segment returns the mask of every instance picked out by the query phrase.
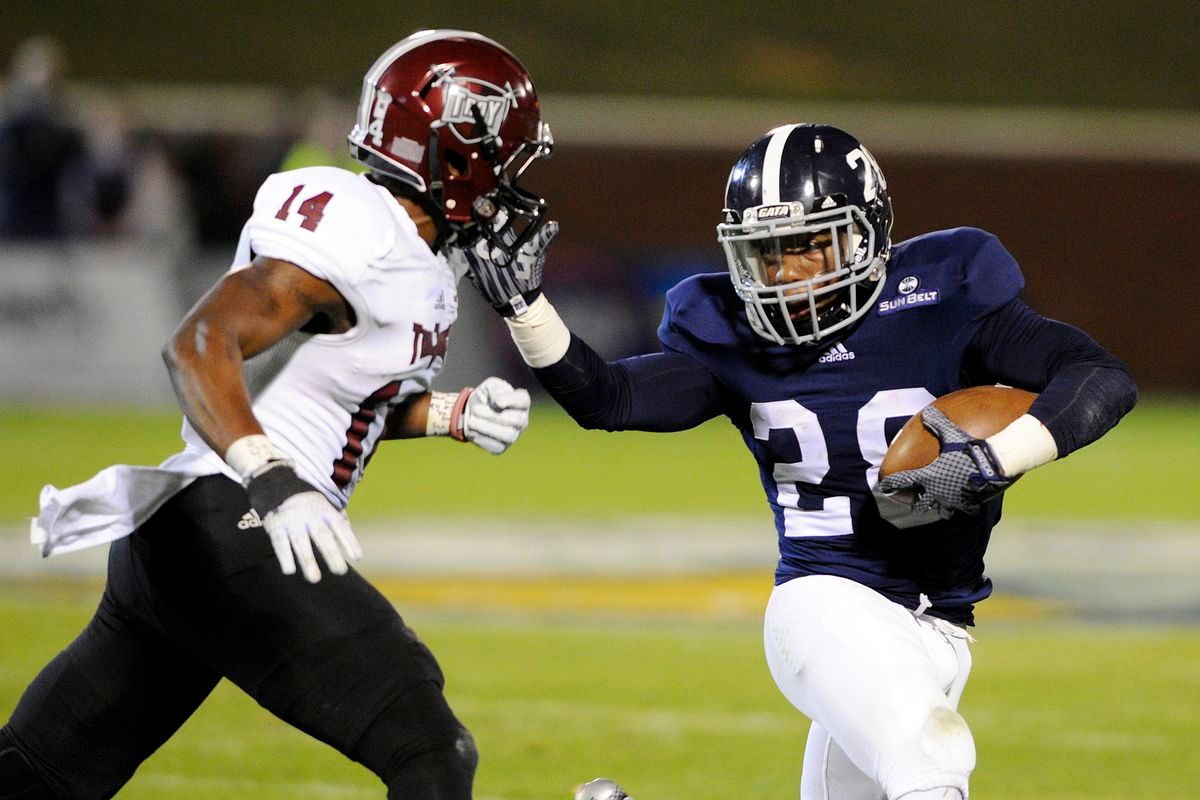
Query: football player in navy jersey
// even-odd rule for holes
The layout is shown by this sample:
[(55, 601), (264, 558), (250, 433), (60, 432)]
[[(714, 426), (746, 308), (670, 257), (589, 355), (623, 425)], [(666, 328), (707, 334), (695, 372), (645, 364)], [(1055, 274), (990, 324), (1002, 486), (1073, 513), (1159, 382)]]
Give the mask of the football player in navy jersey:
[[(767, 662), (781, 692), (812, 721), (801, 780), (802, 800), (965, 800), (976, 755), (970, 730), (956, 708), (970, 669), (967, 627), (973, 623), (973, 607), (992, 591), (982, 561), (1007, 485), (1025, 471), (1067, 455), (1110, 429), (1136, 402), (1136, 387), (1124, 366), (1082, 331), (1040, 315), (1020, 300), (1023, 279), (1015, 261), (994, 236), (972, 227), (938, 231), (892, 245), (892, 211), (883, 174), (867, 149), (852, 136), (828, 125), (792, 124), (774, 129), (750, 145), (732, 167), (725, 193), (724, 222), (716, 228), (730, 272), (691, 276), (669, 291), (659, 335), (663, 351), (607, 363), (565, 325), (539, 288), (548, 235), (526, 243), (512, 257), (482, 244), (459, 252), (475, 285), (507, 320), (514, 342), (542, 385), (584, 428), (677, 432), (723, 414), (734, 424), (755, 459), (777, 532), (780, 556), (763, 629)], [(962, 387), (998, 383), (1039, 393), (1028, 413), (985, 441), (973, 441), (940, 414), (924, 412), (923, 421), (942, 441), (942, 453), (928, 468), (877, 479), (883, 455), (900, 426), (934, 399)], [(916, 491), (916, 502), (897, 513), (891, 494), (903, 488)]]
[(488, 38), (465, 31), (437, 30), (417, 32), (386, 51), (367, 72), (350, 146), (365, 174), (329, 167), (302, 168), (269, 176), (260, 188), (229, 273), (191, 310), (163, 352), (184, 416), (184, 449), (157, 467), (112, 466), (78, 487), (45, 487), (34, 534), (45, 555), (111, 542), (107, 585), (96, 613), (83, 632), (33, 679), (0, 733), (0, 800), (111, 798), (196, 709), (223, 676), (272, 713), (374, 771), (393, 799), (470, 800), (476, 763), (476, 746), (443, 697), (443, 674), (434, 656), (381, 593), (346, 563), (362, 555), (344, 510), (380, 441), (443, 435), (498, 455), (512, 445), (528, 423), (529, 393), (495, 377), (457, 392), (432, 391), (458, 311), (457, 274), (446, 258), (447, 242), (491, 237), (498, 249), (536, 240), (546, 222), (543, 203), (516, 184), (525, 167), (549, 154), (552, 142), (529, 74), (512, 53)]

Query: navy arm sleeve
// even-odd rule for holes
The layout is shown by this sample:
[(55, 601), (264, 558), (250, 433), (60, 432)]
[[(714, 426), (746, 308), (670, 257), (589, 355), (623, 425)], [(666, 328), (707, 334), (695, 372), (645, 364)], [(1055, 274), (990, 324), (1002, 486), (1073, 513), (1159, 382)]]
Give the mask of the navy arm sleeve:
[(984, 318), (965, 355), (964, 376), (968, 384), (999, 382), (1040, 393), (1029, 412), (1046, 426), (1056, 442), (1060, 458), (1096, 440), (1115, 425), (1137, 403), (1137, 388), (1126, 366), (1082, 331), (1068, 324), (1043, 317), (1019, 299), (1014, 299)]
[(703, 366), (682, 354), (656, 353), (606, 363), (584, 340), (572, 334), (569, 348), (562, 359), (548, 367), (532, 370), (537, 379), (558, 403), (585, 429), (636, 430), (662, 432), (686, 430), (722, 413), (720, 382)]

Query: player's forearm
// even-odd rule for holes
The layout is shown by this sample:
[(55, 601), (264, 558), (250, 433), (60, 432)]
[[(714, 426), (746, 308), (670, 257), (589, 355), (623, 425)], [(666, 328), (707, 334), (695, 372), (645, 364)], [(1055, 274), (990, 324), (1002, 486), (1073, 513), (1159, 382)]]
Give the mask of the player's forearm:
[(1030, 410), (1045, 425), (1056, 441), (1060, 458), (1100, 438), (1134, 407), (1138, 398), (1138, 390), (1129, 372), (1119, 363), (1083, 363), (1067, 365), (1056, 372)]
[(214, 335), (202, 322), (183, 325), (164, 348), (162, 353), (172, 385), (184, 414), (205, 442), (217, 453), (224, 456), (232, 443), (246, 436), (264, 433), (253, 413), (242, 370), (243, 360), (236, 342), (219, 334)]
[(1039, 392), (1028, 414), (1043, 424), (1055, 441), (1057, 457), (1062, 457), (1096, 440), (1115, 425), (1137, 402), (1137, 388), (1125, 365), (1084, 332), (1070, 325), (1043, 317), (1018, 299), (986, 318), (968, 349), (966, 367), (975, 380), (994, 380)]
[(426, 392), (410, 399), (402, 405), (389, 409), (384, 432), (381, 439), (388, 440), (419, 438), (427, 435), (426, 431), (431, 398), (434, 392)]
[(471, 390), (469, 387), (458, 392), (437, 392), (431, 391), (415, 396), (402, 405), (389, 410), (385, 428), (382, 438), (386, 440), (408, 439), (435, 436), (449, 436), (460, 441), (464, 439), (463, 422), (463, 408)]

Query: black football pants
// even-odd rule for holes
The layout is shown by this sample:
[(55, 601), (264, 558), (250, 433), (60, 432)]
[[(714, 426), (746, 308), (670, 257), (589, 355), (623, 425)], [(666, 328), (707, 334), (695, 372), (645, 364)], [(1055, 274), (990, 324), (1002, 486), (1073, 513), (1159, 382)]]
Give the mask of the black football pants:
[(247, 526), (249, 507), (243, 487), (220, 476), (199, 479), (173, 498), (136, 533), (111, 545), (107, 584), (97, 612), (78, 638), (46, 666), (25, 691), (4, 731), (59, 798), (110, 798), (193, 712), (224, 676), (278, 717), (370, 768), (388, 785), (388, 796), (434, 800), (468, 800), (477, 757), (471, 737), (450, 711), (441, 692), (443, 677), (434, 657), (383, 596), (353, 569), (343, 577), (326, 573), (316, 585), (281, 573), (264, 530)]

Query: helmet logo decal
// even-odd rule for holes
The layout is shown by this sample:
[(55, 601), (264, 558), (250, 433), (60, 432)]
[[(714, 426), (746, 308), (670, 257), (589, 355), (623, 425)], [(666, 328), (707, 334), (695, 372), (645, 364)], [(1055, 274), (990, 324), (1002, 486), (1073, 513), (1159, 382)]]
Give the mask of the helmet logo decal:
[[(886, 182), (882, 177), (882, 172), (874, 158), (865, 148), (860, 146), (846, 154), (846, 163), (853, 168), (858, 168), (860, 157), (865, 165), (865, 173), (863, 183), (863, 191), (864, 199), (869, 202), (875, 200), (878, 194), (878, 188), (886, 189)], [(877, 189), (877, 175), (879, 179), (879, 186)]]
[(379, 147), (382, 145), (384, 120), (387, 110), (393, 101), (390, 93), (383, 89), (377, 89), (371, 112), (371, 119), (368, 129), (373, 146)]
[(756, 216), (759, 221), (791, 216), (791, 207), (787, 204), (780, 204), (778, 205), (763, 206), (759, 208)]
[[(478, 143), (481, 139), (475, 129), (474, 108), (478, 108), (490, 134), (497, 135), (509, 112), (517, 100), (516, 93), (507, 81), (503, 87), (474, 78), (458, 78), (453, 67), (441, 66), (433, 67), (439, 76), (435, 84), (443, 89), (443, 107), (440, 121), (451, 129), (460, 142), (467, 144)], [(488, 94), (472, 91), (471, 85), (477, 86)], [(458, 125), (467, 125), (465, 132), (459, 129)]]
[(396, 157), (404, 161), (416, 164), (421, 164), (425, 151), (425, 146), (406, 137), (394, 136), (388, 148)]

